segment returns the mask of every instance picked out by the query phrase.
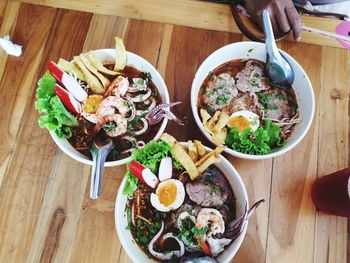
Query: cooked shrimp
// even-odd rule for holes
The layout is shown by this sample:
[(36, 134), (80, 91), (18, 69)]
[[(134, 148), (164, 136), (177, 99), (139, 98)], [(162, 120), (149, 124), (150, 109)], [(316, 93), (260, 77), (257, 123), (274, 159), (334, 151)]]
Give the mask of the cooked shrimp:
[(199, 213), (197, 217), (196, 226), (198, 229), (202, 229), (208, 226), (209, 228), (207, 235), (208, 236), (214, 235), (218, 233), (224, 233), (225, 229), (225, 223), (221, 214), (218, 210), (210, 208), (202, 208)]
[(130, 110), (129, 105), (127, 102), (120, 98), (115, 96), (110, 96), (106, 98), (100, 103), (96, 112), (96, 116), (101, 124), (105, 121), (103, 121), (103, 117), (107, 115), (120, 114), (125, 118), (127, 114)]
[(108, 96), (112, 95), (114, 96), (121, 97), (119, 96), (124, 96), (129, 88), (129, 83), (128, 78), (122, 76), (118, 76), (117, 78), (113, 80), (106, 90), (105, 94), (103, 95)]
[(105, 131), (107, 135), (111, 137), (116, 137), (125, 134), (127, 130), (127, 122), (125, 118), (122, 115), (118, 114), (114, 114), (110, 115), (105, 115), (103, 118), (104, 124), (103, 122), (102, 127)]

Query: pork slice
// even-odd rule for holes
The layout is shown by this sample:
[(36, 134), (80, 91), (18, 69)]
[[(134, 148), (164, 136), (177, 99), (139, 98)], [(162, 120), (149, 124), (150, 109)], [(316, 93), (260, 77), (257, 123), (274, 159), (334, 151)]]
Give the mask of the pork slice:
[[(281, 120), (285, 118), (291, 118), (292, 116), (292, 112), (291, 107), (287, 98), (287, 93), (281, 89), (272, 89), (267, 92), (263, 93), (266, 95), (270, 95), (271, 99), (269, 101), (269, 105), (267, 109), (265, 109), (265, 117), (270, 119)], [(281, 95), (285, 97), (285, 99), (281, 99)]]
[(236, 85), (239, 91), (244, 92), (258, 92), (269, 89), (271, 87), (270, 86), (264, 74), (264, 64), (253, 60), (249, 60), (241, 71), (237, 73), (236, 78)]
[(208, 207), (221, 206), (225, 203), (229, 196), (229, 193), (227, 193), (221, 190), (220, 187), (203, 182), (199, 180), (197, 180), (186, 184), (186, 191), (191, 201), (203, 207)]
[(232, 100), (228, 106), (226, 107), (224, 111), (228, 114), (230, 115), (235, 112), (243, 110), (248, 110), (254, 112), (258, 111), (257, 110), (257, 104), (254, 95), (247, 93), (241, 93), (240, 95), (232, 99)]

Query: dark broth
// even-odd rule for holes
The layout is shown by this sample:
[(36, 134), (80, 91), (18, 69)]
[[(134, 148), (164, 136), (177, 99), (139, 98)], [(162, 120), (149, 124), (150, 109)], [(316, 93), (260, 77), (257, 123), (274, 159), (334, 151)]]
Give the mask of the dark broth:
[[(108, 137), (102, 128), (98, 133), (94, 133), (93, 130), (96, 125), (86, 120), (84, 117), (80, 116), (78, 119), (80, 125), (76, 127), (72, 127), (73, 136), (68, 140), (73, 147), (81, 153), (86, 156), (92, 159), (91, 151), (89, 150), (92, 144), (95, 139), (102, 139)], [(107, 157), (107, 161), (114, 161), (126, 158), (126, 157), (130, 156), (131, 152), (126, 153), (122, 154), (122, 152), (127, 150), (133, 147), (130, 141), (124, 140), (119, 137), (110, 138), (114, 141), (115, 147), (110, 153)], [(132, 128), (128, 125), (128, 129), (126, 135), (130, 135), (135, 137), (137, 141), (143, 141), (146, 143), (154, 138), (158, 131), (160, 127), (162, 122), (161, 123), (154, 125), (147, 130), (144, 134), (137, 136), (133, 135)], [(132, 83), (132, 78), (145, 78), (146, 76), (144, 72), (142, 72), (135, 68), (126, 65), (122, 71), (123, 75), (128, 78), (129, 82)], [(156, 99), (156, 103), (157, 105), (162, 103), (162, 99), (157, 89), (152, 80), (148, 80), (148, 87), (152, 90), (152, 94)], [(117, 77), (104, 74), (103, 75), (111, 81), (112, 81)], [(109, 69), (113, 69), (114, 64), (103, 65)], [(138, 110), (143, 110), (143, 108), (135, 108)], [(93, 94), (90, 90), (89, 95)]]
[[(166, 213), (160, 212), (153, 207), (150, 202), (150, 195), (152, 191), (149, 187), (144, 185), (143, 183), (139, 183), (138, 188), (131, 199), (130, 198), (126, 208), (129, 217), (128, 222), (129, 222), (128, 226), (134, 239), (140, 248), (151, 258), (157, 261), (149, 252), (148, 245), (151, 240), (158, 232), (160, 228), (161, 221), (164, 221), (164, 230), (162, 235), (170, 232), (176, 235), (180, 232), (176, 225), (177, 216), (178, 216), (180, 212), (186, 211), (185, 206), (191, 205), (200, 209), (200, 206), (191, 201), (186, 191), (185, 202), (176, 210)], [(222, 207), (211, 207), (220, 211), (226, 207), (225, 224), (230, 221), (236, 218), (236, 214), (235, 197), (231, 186), (226, 177), (218, 167), (214, 165), (209, 167), (214, 169), (222, 175), (229, 190), (229, 197)], [(156, 242), (154, 246), (154, 250), (163, 252), (177, 250), (179, 247), (178, 243), (172, 239), (161, 242)], [(141, 219), (135, 219), (136, 227), (131, 222), (131, 216), (130, 214), (132, 205), (138, 204), (137, 200), (141, 200), (139, 202), (140, 215), (151, 222), (151, 225)], [(186, 183), (191, 181), (188, 175), (181, 170), (174, 169), (172, 178), (181, 180), (186, 189)], [(205, 257), (204, 253), (200, 251), (186, 251), (183, 257)], [(168, 262), (180, 262), (180, 258), (174, 258)], [(199, 176), (197, 180), (201, 180), (201, 176)]]

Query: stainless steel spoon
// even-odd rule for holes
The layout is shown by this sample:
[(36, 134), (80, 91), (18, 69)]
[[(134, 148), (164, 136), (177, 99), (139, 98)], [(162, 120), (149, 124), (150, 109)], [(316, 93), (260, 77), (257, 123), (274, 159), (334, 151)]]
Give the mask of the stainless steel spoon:
[(92, 153), (93, 163), (92, 172), (91, 176), (90, 197), (92, 199), (98, 199), (100, 195), (101, 191), (102, 179), (103, 178), (104, 166), (105, 161), (108, 155), (114, 147), (114, 143), (112, 139), (108, 138), (104, 139), (106, 140), (100, 140), (96, 139), (92, 145), (90, 149), (91, 155)]
[(267, 74), (270, 78), (271, 82), (276, 85), (286, 88), (290, 88), (293, 83), (294, 79), (294, 72), (289, 64), (286, 60), (280, 53), (276, 45), (272, 27), (269, 14), (267, 10), (262, 10), (262, 17), (264, 29), (265, 40), (267, 56), (266, 63), (266, 67), (265, 69)]

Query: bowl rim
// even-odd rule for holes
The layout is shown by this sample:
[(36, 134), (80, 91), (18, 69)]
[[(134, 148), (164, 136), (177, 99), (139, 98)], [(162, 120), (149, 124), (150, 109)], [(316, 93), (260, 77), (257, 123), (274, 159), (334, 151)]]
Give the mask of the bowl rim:
[[(118, 224), (118, 214), (122, 218), (127, 218), (124, 216), (125, 210), (125, 204), (121, 205), (121, 199), (123, 195), (123, 189), (125, 185), (127, 178), (124, 176), (118, 188), (117, 196), (116, 196), (114, 216), (115, 226), (117, 232), (118, 238), (123, 248), (132, 261), (136, 263), (144, 263), (136, 257), (135, 253), (133, 253), (128, 250), (128, 246), (125, 240), (126, 238), (121, 233), (122, 226)], [(247, 191), (244, 183), (240, 175), (232, 163), (230, 163), (221, 153), (219, 156), (222, 164), (228, 167), (232, 172), (229, 176), (234, 176), (239, 188), (242, 190), (243, 198), (242, 198), (246, 203), (247, 208), (249, 209), (249, 201)], [(239, 236), (228, 246), (230, 246), (235, 242), (237, 242), (236, 247), (227, 250), (229, 254), (224, 260), (218, 261), (221, 263), (225, 262), (226, 263), (230, 262), (234, 257), (241, 246), (246, 235), (247, 230), (249, 222), (248, 218), (244, 223), (243, 229)], [(213, 151), (213, 149), (207, 146), (204, 146), (207, 151)], [(185, 146), (189, 144), (186, 142), (180, 142), (181, 146)], [(139, 246), (135, 243), (139, 250), (144, 254), (146, 254), (138, 247)], [(228, 176), (225, 173), (226, 178)]]
[[(300, 69), (303, 75), (308, 88), (311, 94), (310, 103), (309, 105), (311, 109), (310, 119), (306, 124), (305, 128), (295, 140), (294, 142), (266, 155), (257, 155), (245, 154), (231, 149), (225, 145), (224, 152), (236, 157), (244, 159), (257, 160), (262, 160), (276, 157), (281, 155), (289, 151), (295, 147), (305, 136), (309, 130), (312, 124), (314, 116), (315, 110), (315, 97), (312, 84), (308, 76), (305, 71), (297, 61), (290, 55), (283, 50), (279, 49), (279, 50), (286, 59), (293, 62), (296, 67)], [(219, 146), (220, 144), (215, 143), (212, 139), (208, 131), (206, 131), (201, 121), (200, 120), (197, 108), (197, 100), (199, 89), (196, 93), (196, 84), (198, 76), (198, 72), (202, 71), (204, 68), (206, 63), (225, 49), (238, 48), (237, 46), (253, 47), (260, 46), (265, 46), (265, 44), (263, 43), (251, 41), (240, 41), (242, 42), (237, 42), (226, 45), (216, 50), (207, 57), (201, 64), (197, 70), (193, 79), (191, 87), (191, 109), (196, 123), (199, 128), (204, 136), (214, 145)], [(231, 59), (223, 60), (220, 65), (224, 63), (233, 60)], [(241, 59), (245, 58), (248, 59), (254, 57), (243, 57), (243, 54)]]
[[(77, 154), (67, 150), (61, 143), (62, 140), (69, 141), (65, 138), (58, 138), (54, 131), (49, 130), (50, 135), (58, 147), (66, 154), (73, 159), (82, 163), (90, 165), (93, 165), (93, 161), (82, 157), (83, 155), (76, 150), (72, 147)], [(163, 86), (165, 91), (164, 94), (166, 95), (162, 98), (166, 100), (162, 103), (170, 103), (169, 91), (167, 86), (163, 78), (158, 71), (156, 67), (155, 67), (149, 62), (144, 58), (130, 51), (126, 51), (128, 58), (133, 57), (144, 62), (142, 63), (148, 66), (146, 67), (150, 67), (154, 69), (154, 73), (160, 81), (162, 87)], [(131, 156), (123, 159), (112, 161), (106, 161), (104, 166), (107, 167), (119, 166), (131, 161)], [(169, 120), (165, 118), (162, 122), (160, 127), (153, 140), (158, 140), (161, 135), (164, 131)], [(109, 48), (104, 48), (100, 49), (91, 50), (95, 53), (101, 53), (105, 52), (114, 56), (115, 52), (115, 49)], [(135, 66), (127, 63), (127, 65)], [(157, 90), (159, 88), (156, 86)]]

